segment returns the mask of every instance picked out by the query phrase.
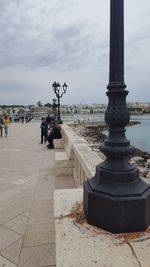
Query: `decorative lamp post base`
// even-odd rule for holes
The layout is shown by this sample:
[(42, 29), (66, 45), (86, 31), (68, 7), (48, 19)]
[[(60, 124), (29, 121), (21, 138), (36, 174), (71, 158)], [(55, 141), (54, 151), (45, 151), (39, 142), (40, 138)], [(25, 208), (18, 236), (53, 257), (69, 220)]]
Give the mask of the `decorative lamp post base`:
[(138, 169), (130, 164), (129, 157), (134, 154), (134, 149), (126, 138), (125, 131), (125, 126), (129, 124), (130, 118), (126, 103), (126, 97), (128, 94), (124, 80), (124, 0), (110, 0), (111, 13), (110, 20), (110, 65), (109, 80), (107, 95), (109, 100), (107, 109), (105, 115), (105, 121), (108, 126), (109, 135), (100, 147), (106, 158), (104, 162), (97, 166), (95, 177), (84, 183), (84, 210), (88, 223), (112, 232), (114, 233), (144, 231), (150, 224), (150, 186), (140, 179)]
[(145, 183), (140, 179), (133, 183), (125, 184), (124, 183), (116, 184), (109, 183), (102, 181), (98, 181), (98, 178), (95, 174), (95, 177), (90, 179), (84, 183), (84, 210), (88, 223), (97, 227), (99, 227), (111, 232), (114, 233), (132, 232), (143, 231), (149, 226), (150, 222), (150, 214), (149, 210), (150, 206), (150, 186)]

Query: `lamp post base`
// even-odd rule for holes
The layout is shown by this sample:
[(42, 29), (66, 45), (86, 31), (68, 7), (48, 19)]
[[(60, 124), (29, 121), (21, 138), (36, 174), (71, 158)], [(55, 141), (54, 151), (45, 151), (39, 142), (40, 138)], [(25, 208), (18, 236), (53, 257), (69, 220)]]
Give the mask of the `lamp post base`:
[(150, 225), (150, 185), (147, 184), (140, 179), (133, 183), (125, 184), (116, 184), (108, 183), (103, 181), (99, 181), (95, 176), (84, 183), (84, 210), (88, 223), (95, 226), (114, 233), (132, 232), (143, 231)]

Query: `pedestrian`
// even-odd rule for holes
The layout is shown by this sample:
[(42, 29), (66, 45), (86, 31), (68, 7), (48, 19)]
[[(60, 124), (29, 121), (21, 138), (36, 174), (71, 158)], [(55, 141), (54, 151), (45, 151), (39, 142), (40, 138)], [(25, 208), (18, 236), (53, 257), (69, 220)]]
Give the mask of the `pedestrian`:
[(48, 134), (48, 124), (45, 119), (46, 118), (42, 118), (41, 121), (42, 121), (41, 124), (40, 129), (41, 127), (41, 144), (43, 144), (43, 138), (45, 143), (46, 143)]
[(7, 138), (8, 134), (8, 126), (10, 122), (10, 120), (6, 114), (3, 119), (3, 123), (5, 131), (5, 135)]
[(27, 124), (29, 119), (27, 114), (25, 118), (26, 124)]
[(24, 116), (22, 114), (21, 119), (23, 125), (24, 122)]
[(53, 141), (54, 139), (58, 139), (62, 138), (61, 129), (61, 127), (55, 119), (52, 119), (51, 122), (51, 128), (52, 126), (50, 133), (47, 138), (49, 144), (47, 145), (48, 149), (53, 149), (54, 147)]
[(3, 120), (4, 119), (0, 118), (0, 135), (2, 138), (3, 134), (3, 129), (4, 127)]
[(51, 126), (51, 122), (52, 118), (49, 114), (46, 118), (46, 122), (48, 123), (48, 128), (50, 131)]

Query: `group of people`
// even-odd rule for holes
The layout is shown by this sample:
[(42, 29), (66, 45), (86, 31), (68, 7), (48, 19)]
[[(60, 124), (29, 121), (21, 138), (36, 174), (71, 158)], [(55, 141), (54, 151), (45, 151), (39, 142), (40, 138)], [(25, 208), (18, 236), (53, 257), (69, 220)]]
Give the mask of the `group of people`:
[(41, 120), (41, 144), (43, 144), (43, 140), (46, 144), (47, 140), (49, 144), (47, 145), (48, 149), (53, 149), (54, 147), (53, 141), (54, 139), (58, 139), (62, 138), (61, 132), (61, 128), (60, 126), (54, 117), (50, 117), (49, 114), (45, 119), (44, 116)]
[(8, 135), (8, 126), (10, 122), (10, 118), (6, 115), (0, 118), (0, 135), (2, 138), (3, 134), (3, 128), (4, 130), (6, 138)]
[(23, 116), (18, 116), (14, 117), (14, 122), (20, 122), (21, 121), (23, 125), (25, 121), (26, 123), (26, 124), (30, 122), (32, 119), (33, 118), (27, 115), (21, 115)]
[(25, 120), (26, 124), (32, 120), (32, 118), (27, 115), (25, 117), (23, 116), (19, 117), (19, 121), (20, 120), (20, 118), (23, 125)]

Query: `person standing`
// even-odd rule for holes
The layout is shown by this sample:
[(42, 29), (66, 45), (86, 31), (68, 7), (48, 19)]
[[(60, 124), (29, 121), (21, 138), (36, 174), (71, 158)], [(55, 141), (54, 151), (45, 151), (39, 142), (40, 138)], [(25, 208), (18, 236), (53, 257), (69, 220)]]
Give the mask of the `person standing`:
[(41, 124), (40, 129), (41, 127), (41, 144), (43, 144), (43, 138), (45, 143), (46, 143), (48, 134), (48, 124), (45, 119), (46, 118), (42, 118), (41, 121), (42, 121)]
[(46, 118), (46, 122), (48, 123), (48, 128), (50, 131), (51, 125), (51, 121), (52, 119), (50, 115), (49, 114)]
[(23, 114), (21, 118), (22, 124), (24, 123), (24, 118)]
[(8, 126), (10, 122), (10, 120), (6, 114), (3, 119), (3, 122), (5, 131), (5, 135), (7, 138), (8, 134)]
[(27, 114), (25, 118), (26, 124), (27, 124), (29, 119)]

